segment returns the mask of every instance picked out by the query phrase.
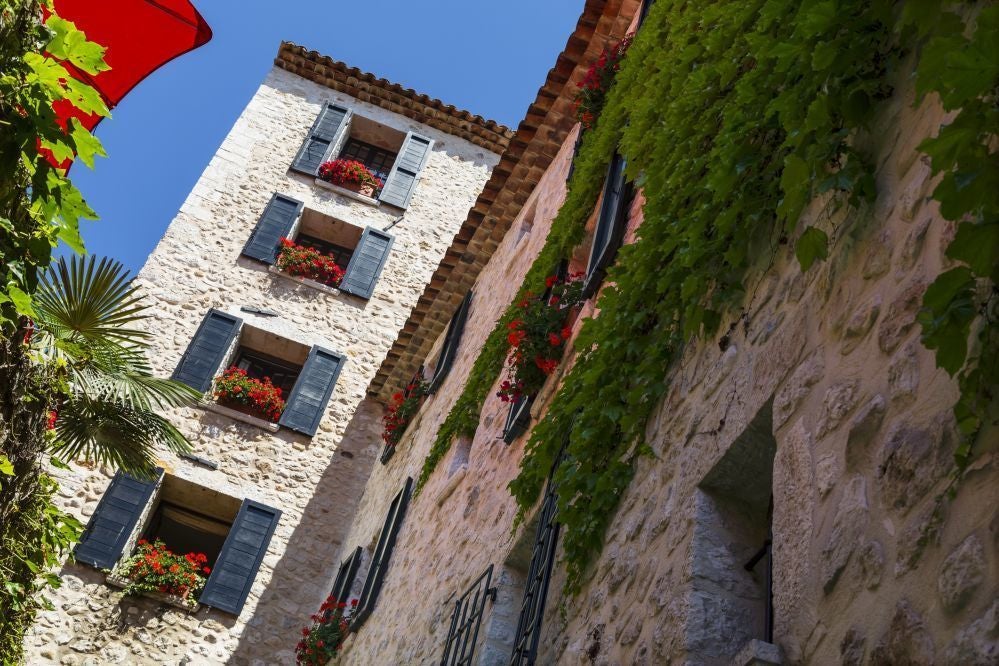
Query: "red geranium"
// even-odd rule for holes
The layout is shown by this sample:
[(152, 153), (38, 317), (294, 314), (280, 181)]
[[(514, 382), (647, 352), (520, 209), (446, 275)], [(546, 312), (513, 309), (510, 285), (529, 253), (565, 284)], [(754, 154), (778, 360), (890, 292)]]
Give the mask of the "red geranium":
[(339, 186), (352, 185), (368, 185), (376, 189), (382, 188), (382, 182), (360, 161), (345, 159), (337, 159), (323, 163), (319, 168), (318, 173), (320, 179)]
[(203, 588), (210, 568), (203, 566), (208, 560), (205, 554), (191, 552), (181, 556), (168, 549), (162, 541), (156, 540), (153, 544), (143, 539), (139, 541), (135, 554), (121, 565), (121, 575), (130, 581), (125, 590), (126, 594), (155, 591), (178, 596), (195, 597)]
[(216, 380), (214, 394), (216, 399), (233, 402), (250, 407), (255, 413), (268, 420), (277, 421), (283, 412), (285, 405), (281, 389), (273, 385), (269, 376), (259, 380), (248, 376), (247, 372), (234, 366), (228, 369)]
[(383, 417), (383, 439), (387, 446), (391, 447), (398, 444), (410, 422), (418, 410), (423, 398), (427, 393), (429, 384), (418, 377), (409, 384), (404, 391), (398, 392), (393, 395)]
[[(349, 621), (350, 611), (346, 611), (346, 603), (338, 602), (330, 595), (323, 603), (318, 612), (310, 617), (311, 625), (301, 629), (302, 638), (296, 645), (296, 663), (311, 666), (324, 666), (338, 654), (343, 642), (349, 633)], [(351, 603), (351, 611), (356, 607), (356, 599)]]
[(578, 90), (574, 102), (577, 118), (585, 129), (589, 129), (595, 121), (603, 107), (607, 93), (619, 68), (620, 64), (632, 41), (632, 35), (628, 35), (619, 43), (606, 47), (597, 60), (589, 68), (581, 81), (577, 83)]
[(316, 249), (297, 244), (289, 239), (283, 237), (280, 241), (281, 246), (276, 264), (278, 269), (288, 274), (311, 279), (335, 287), (339, 286), (346, 271), (338, 265), (332, 256), (323, 254)]
[(529, 294), (516, 305), (520, 310), (515, 318), (508, 323), (507, 341), (509, 348), (507, 357), (508, 377), (501, 382), (497, 395), (506, 402), (514, 402), (524, 395), (533, 395), (541, 388), (547, 377), (556, 370), (562, 357), (565, 343), (571, 335), (571, 327), (566, 325), (567, 311), (580, 303), (582, 289), (581, 274), (575, 274), (565, 279), (550, 275), (545, 282), (547, 289), (544, 299)]

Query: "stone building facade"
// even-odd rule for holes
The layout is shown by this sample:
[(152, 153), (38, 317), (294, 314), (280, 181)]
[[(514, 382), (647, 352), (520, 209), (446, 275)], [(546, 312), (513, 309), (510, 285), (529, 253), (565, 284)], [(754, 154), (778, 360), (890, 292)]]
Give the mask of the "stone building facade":
[[(300, 629), (327, 595), (345, 535), (370, 470), (380, 452), (382, 405), (365, 395), (367, 387), (513, 134), (502, 126), (289, 43), (283, 43), (274, 65), (220, 147), (135, 281), (151, 305), (152, 361), (157, 374), (175, 377), (209, 393), (204, 406), (176, 410), (168, 415), (194, 445), (194, 458), (162, 452), (162, 475), (152, 483), (75, 463), (70, 470), (56, 470), (64, 503), (89, 526), (75, 558), (60, 571), (64, 585), (51, 596), (56, 609), (42, 614), (26, 642), (28, 663), (269, 664), (292, 663)], [(205, 550), (212, 569), (198, 608), (187, 608), (177, 599), (123, 596), (108, 570), (132, 553), (139, 538), (163, 538), (175, 551)], [(233, 364), (284, 387), (287, 405), (279, 423), (215, 403), (211, 395), (212, 379)], [(338, 288), (278, 271), (275, 259), (283, 236), (333, 255), (346, 273)], [(384, 188), (367, 196), (317, 180), (318, 164), (341, 155), (362, 160), (384, 180)]]
[[(935, 181), (917, 146), (948, 118), (931, 97), (916, 105), (912, 80), (898, 80), (869, 135), (876, 153), (878, 200), (859, 212), (819, 199), (810, 203), (802, 224), (826, 216), (834, 221), (829, 258), (804, 274), (789, 247), (748, 278), (745, 320), (732, 328), (726, 345), (710, 339), (691, 346), (670, 378), (672, 389), (647, 424), (647, 440), (655, 455), (643, 457), (578, 596), (563, 597), (557, 515), (544, 497), (522, 526), (513, 530), (516, 506), (506, 486), (516, 476), (530, 428), (544, 412), (571, 359), (567, 358), (530, 409), (525, 431), (510, 433), (510, 406), (495, 396), (501, 376), (486, 400), (474, 437), (457, 439), (418, 495), (409, 491), (480, 350), (540, 250), (561, 203), (578, 133), (571, 106), (576, 83), (604, 45), (637, 28), (640, 5), (636, 0), (590, 1), (558, 62), (368, 390), (383, 402), (422, 366), (430, 377), (448, 352), (453, 360), (446, 377), (419, 410), (390, 461), (374, 467), (338, 557), (346, 564), (375, 561), (379, 570), (377, 604), (346, 642), (340, 665), (445, 663), (506, 664), (993, 664), (999, 661), (999, 483), (995, 428), (984, 434), (985, 449), (952, 498), (946, 494), (956, 439), (951, 411), (957, 387), (921, 343), (915, 318), (925, 286), (949, 265), (943, 251), (954, 232), (931, 197)], [(614, 220), (629, 243), (643, 220), (640, 191)], [(608, 222), (598, 203), (572, 270), (586, 270), (595, 228)], [(340, 590), (356, 596), (371, 573), (363, 570)], [(579, 318), (598, 316), (591, 297)]]

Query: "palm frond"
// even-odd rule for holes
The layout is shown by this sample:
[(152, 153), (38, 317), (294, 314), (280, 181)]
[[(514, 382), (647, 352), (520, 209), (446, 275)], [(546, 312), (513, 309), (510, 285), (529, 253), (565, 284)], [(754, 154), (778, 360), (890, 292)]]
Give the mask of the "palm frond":
[(42, 276), (40, 287), (35, 297), (38, 326), (48, 331), (57, 339), (78, 342), (115, 341), (125, 344), (140, 345), (151, 335), (147, 332), (130, 325), (150, 317), (143, 312), (149, 307), (143, 304), (123, 265), (106, 257), (99, 260), (93, 256), (84, 259), (73, 256), (69, 262), (62, 257)]
[(148, 410), (135, 409), (123, 403), (103, 400), (92, 400), (75, 396), (61, 406), (55, 426), (56, 441), (52, 448), (53, 453), (66, 460), (83, 458), (131, 473), (147, 475), (155, 466), (157, 448), (161, 447), (176, 453), (191, 452), (191, 444), (168, 420)]

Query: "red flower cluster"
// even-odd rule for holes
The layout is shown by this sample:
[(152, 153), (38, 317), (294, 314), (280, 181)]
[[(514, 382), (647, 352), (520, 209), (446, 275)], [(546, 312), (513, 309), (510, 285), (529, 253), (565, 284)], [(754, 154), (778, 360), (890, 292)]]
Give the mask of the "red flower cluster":
[(221, 402), (228, 402), (248, 407), (256, 414), (272, 421), (277, 421), (283, 412), (285, 405), (281, 389), (273, 385), (269, 377), (260, 380), (249, 377), (246, 371), (234, 366), (227, 369), (215, 382), (214, 397)]
[(509, 347), (507, 359), (508, 377), (501, 382), (497, 394), (504, 402), (515, 402), (524, 395), (533, 395), (541, 388), (547, 377), (557, 369), (562, 356), (565, 343), (571, 336), (571, 327), (566, 322), (568, 310), (581, 303), (582, 273), (577, 273), (563, 280), (551, 275), (546, 280), (546, 297), (542, 299), (528, 293), (517, 305), (522, 312), (507, 324), (507, 340)]
[(574, 102), (577, 118), (585, 129), (589, 129), (595, 121), (603, 107), (606, 95), (620, 67), (620, 63), (632, 42), (632, 35), (628, 35), (619, 43), (606, 47), (598, 58), (589, 68), (581, 81), (577, 83), (579, 90), (576, 95)]
[(206, 564), (208, 559), (205, 554), (192, 552), (181, 556), (168, 549), (162, 541), (156, 540), (153, 544), (142, 538), (138, 543), (138, 548), (135, 554), (122, 565), (121, 574), (131, 581), (125, 589), (126, 594), (154, 591), (180, 596), (195, 595), (201, 591), (211, 570)]
[(319, 168), (318, 173), (320, 179), (336, 185), (343, 186), (358, 185), (356, 186), (368, 185), (376, 189), (381, 188), (383, 184), (362, 162), (348, 159), (337, 159), (323, 163)]
[(57, 411), (53, 410), (48, 411), (47, 424), (47, 430), (54, 430), (58, 416)]
[(302, 638), (296, 646), (296, 663), (311, 666), (326, 666), (330, 659), (336, 656), (349, 632), (349, 617), (357, 605), (357, 599), (353, 600), (349, 607), (343, 602), (339, 602), (331, 596), (324, 601), (317, 613), (310, 617), (312, 624), (301, 630)]
[(415, 378), (403, 391), (397, 392), (393, 395), (383, 417), (383, 439), (387, 446), (396, 446), (401, 439), (408, 425), (417, 412), (428, 389), (428, 383), (419, 378)]
[(331, 256), (323, 254), (316, 249), (300, 245), (287, 238), (280, 239), (281, 248), (276, 263), (279, 270), (289, 274), (306, 278), (320, 282), (333, 287), (339, 286), (345, 274), (345, 270), (339, 266)]

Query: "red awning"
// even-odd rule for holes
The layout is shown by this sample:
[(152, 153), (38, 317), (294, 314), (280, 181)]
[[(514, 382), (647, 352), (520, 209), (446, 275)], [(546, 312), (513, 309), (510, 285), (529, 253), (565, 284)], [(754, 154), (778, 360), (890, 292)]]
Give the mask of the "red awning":
[[(208, 42), (212, 35), (211, 29), (189, 0), (54, 0), (55, 11), (59, 16), (74, 23), (91, 41), (106, 47), (105, 60), (111, 68), (92, 76), (63, 63), (76, 78), (90, 83), (102, 96), (108, 108), (114, 108), (127, 93), (147, 76), (165, 63)], [(90, 130), (100, 121), (99, 117), (81, 113), (69, 103), (55, 106), (60, 119), (77, 118)]]

